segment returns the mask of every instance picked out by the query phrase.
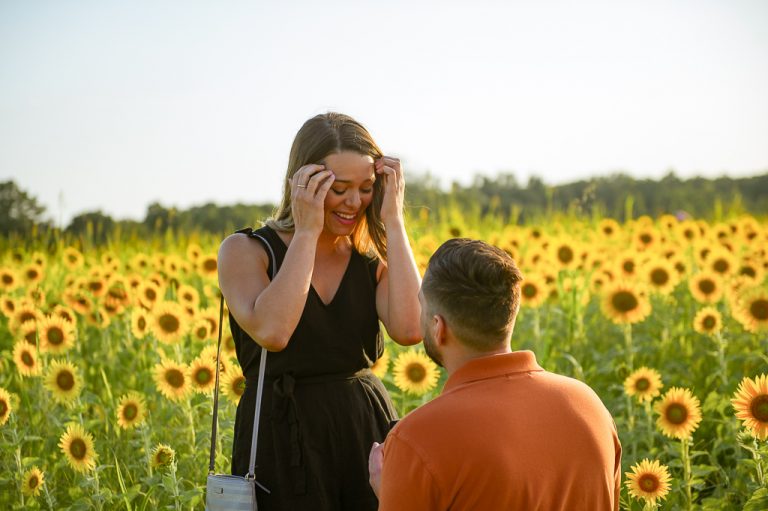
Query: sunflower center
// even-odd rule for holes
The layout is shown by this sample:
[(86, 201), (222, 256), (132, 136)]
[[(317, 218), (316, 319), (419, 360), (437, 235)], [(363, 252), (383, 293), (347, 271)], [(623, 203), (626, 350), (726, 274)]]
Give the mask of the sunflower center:
[(13, 278), (11, 275), (7, 274), (3, 274), (2, 279), (4, 285), (9, 285), (13, 283)]
[(203, 266), (206, 272), (212, 272), (217, 270), (217, 265), (216, 261), (212, 259), (209, 259), (204, 262)]
[(170, 369), (165, 372), (165, 379), (167, 383), (171, 386), (175, 388), (182, 388), (184, 385), (184, 376), (182, 372), (177, 369)]
[(146, 320), (144, 317), (140, 317), (137, 322), (139, 330), (143, 331), (146, 328), (147, 324)]
[(716, 319), (712, 316), (707, 316), (703, 319), (702, 323), (703, 327), (707, 330), (709, 330), (713, 329), (716, 325)]
[(751, 413), (754, 418), (763, 423), (768, 423), (768, 395), (763, 394), (758, 396), (752, 400), (750, 407)]
[(23, 364), (28, 367), (33, 367), (34, 365), (34, 359), (32, 355), (27, 351), (23, 351), (21, 354), (20, 358)]
[(635, 265), (634, 261), (625, 261), (622, 265), (623, 269), (628, 273), (633, 273), (634, 271)]
[(28, 486), (30, 489), (34, 489), (38, 487), (39, 481), (37, 475), (31, 475), (28, 480)]
[(406, 366), (405, 373), (410, 381), (415, 383), (419, 383), (425, 379), (427, 374), (425, 367), (421, 364), (413, 363)]
[(655, 475), (651, 474), (643, 474), (638, 480), (638, 486), (644, 491), (648, 493), (653, 493), (658, 489), (659, 485), (659, 480)]
[(752, 316), (759, 321), (763, 321), (768, 319), (768, 299), (758, 299), (753, 302), (750, 307), (750, 311)]
[(198, 384), (203, 385), (209, 383), (212, 379), (212, 375), (209, 369), (205, 368), (200, 368), (195, 374), (195, 379)]
[(636, 297), (632, 292), (628, 291), (620, 291), (613, 295), (612, 300), (612, 304), (615, 309), (621, 312), (629, 312), (637, 308), (638, 304), (638, 301)]
[(673, 403), (667, 408), (666, 415), (667, 420), (671, 423), (676, 425), (683, 424), (686, 420), (688, 416), (688, 411), (686, 407), (681, 404), (677, 403)]
[(712, 294), (715, 291), (716, 287), (713, 281), (708, 279), (703, 279), (705, 280), (700, 281), (698, 285), (699, 289), (706, 295)]
[(65, 370), (58, 373), (56, 377), (56, 383), (58, 388), (64, 391), (69, 391), (74, 387), (75, 383), (74, 375), (70, 372)]
[(174, 333), (178, 331), (180, 327), (180, 322), (178, 318), (172, 314), (162, 314), (159, 318), (158, 322), (163, 331), (169, 333)]
[(75, 438), (71, 443), (69, 449), (70, 454), (77, 460), (81, 460), (85, 458), (87, 453), (87, 447), (84, 440), (80, 438)]
[(561, 262), (565, 263), (569, 263), (574, 259), (574, 255), (573, 251), (570, 247), (564, 246), (559, 248), (558, 253), (558, 258)]
[(535, 297), (538, 293), (538, 289), (535, 285), (527, 284), (522, 286), (522, 294), (527, 298), (531, 298)]
[(646, 245), (650, 244), (652, 240), (652, 236), (646, 233), (645, 233), (640, 236), (640, 238), (641, 242)]
[(652, 270), (651, 279), (654, 284), (658, 285), (662, 285), (666, 284), (669, 280), (669, 275), (666, 270), (659, 268)]
[(36, 332), (35, 330), (31, 330), (31, 331), (27, 333), (24, 337), (24, 338), (28, 344), (35, 345), (36, 343)]
[(636, 381), (635, 388), (639, 391), (645, 391), (649, 389), (650, 387), (650, 381), (646, 378), (641, 378)]
[(28, 279), (33, 280), (35, 280), (38, 276), (38, 272), (35, 270), (29, 270), (28, 272), (27, 270), (27, 275)]
[(157, 453), (157, 458), (158, 464), (163, 465), (169, 464), (171, 460), (171, 453), (165, 450), (162, 450)]
[(730, 266), (728, 262), (723, 259), (718, 259), (712, 266), (714, 270), (718, 273), (724, 273), (728, 271)]
[(64, 339), (64, 335), (62, 330), (58, 327), (51, 327), (48, 332), (48, 339), (49, 343), (56, 346), (61, 344)]
[(153, 301), (157, 298), (157, 294), (153, 289), (149, 288), (147, 289), (146, 289), (144, 293), (145, 297), (151, 301)]
[(8, 405), (4, 400), (0, 400), (0, 417), (4, 417), (9, 409)]
[(232, 389), (236, 395), (240, 396), (244, 393), (245, 387), (245, 378), (243, 377), (238, 377), (237, 379), (233, 381), (232, 385)]
[(739, 271), (740, 276), (741, 275), (745, 275), (752, 278), (756, 277), (756, 271), (753, 267), (749, 266), (743, 266)]
[(136, 418), (138, 414), (138, 407), (133, 403), (128, 403), (123, 409), (123, 417), (128, 420), (132, 420)]

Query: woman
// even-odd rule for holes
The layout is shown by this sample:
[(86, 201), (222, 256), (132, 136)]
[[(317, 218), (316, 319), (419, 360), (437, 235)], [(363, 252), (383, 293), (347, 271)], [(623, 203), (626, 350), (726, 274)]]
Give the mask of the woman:
[[(418, 290), (421, 282), (403, 223), (404, 180), (399, 159), (384, 156), (366, 129), (352, 118), (334, 112), (310, 118), (298, 132), (291, 148), (283, 199), (276, 215), (257, 231), (245, 229), (224, 239), (219, 252), (219, 282), (230, 311), (230, 321), (239, 361), (246, 377), (246, 389), (237, 410), (233, 447), (232, 474), (245, 475), (248, 468), (260, 353), (262, 346), (271, 352), (267, 358), (257, 457), (257, 480), (272, 493), (258, 491), (259, 510), (375, 510), (378, 503), (368, 483), (367, 462), (370, 445), (383, 440), (396, 414), (383, 385), (368, 369), (384, 350), (379, 321), (395, 341), (406, 346), (420, 341)], [(275, 254), (275, 262), (255, 233), (265, 237)], [(278, 273), (271, 281), (272, 264), (277, 265)]]

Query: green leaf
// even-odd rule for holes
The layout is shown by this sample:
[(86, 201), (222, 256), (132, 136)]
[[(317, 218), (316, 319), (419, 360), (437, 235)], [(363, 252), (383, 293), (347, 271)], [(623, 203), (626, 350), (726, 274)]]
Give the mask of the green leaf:
[(748, 502), (744, 505), (743, 511), (763, 511), (768, 509), (768, 488), (760, 488), (753, 493)]

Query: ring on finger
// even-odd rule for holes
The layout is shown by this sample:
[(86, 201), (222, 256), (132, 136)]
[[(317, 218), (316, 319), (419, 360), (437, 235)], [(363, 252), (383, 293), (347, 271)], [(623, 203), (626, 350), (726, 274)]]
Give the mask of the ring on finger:
[(297, 187), (300, 188), (307, 188), (307, 186), (306, 185), (298, 184), (297, 183)]

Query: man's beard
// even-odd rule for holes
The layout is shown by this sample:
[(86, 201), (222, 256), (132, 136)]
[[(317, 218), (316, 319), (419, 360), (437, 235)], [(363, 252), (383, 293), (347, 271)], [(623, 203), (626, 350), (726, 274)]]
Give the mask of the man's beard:
[(442, 358), (435, 343), (433, 341), (429, 333), (428, 329), (425, 329), (423, 343), (425, 351), (428, 357), (435, 363), (440, 367), (444, 367), (442, 362)]

